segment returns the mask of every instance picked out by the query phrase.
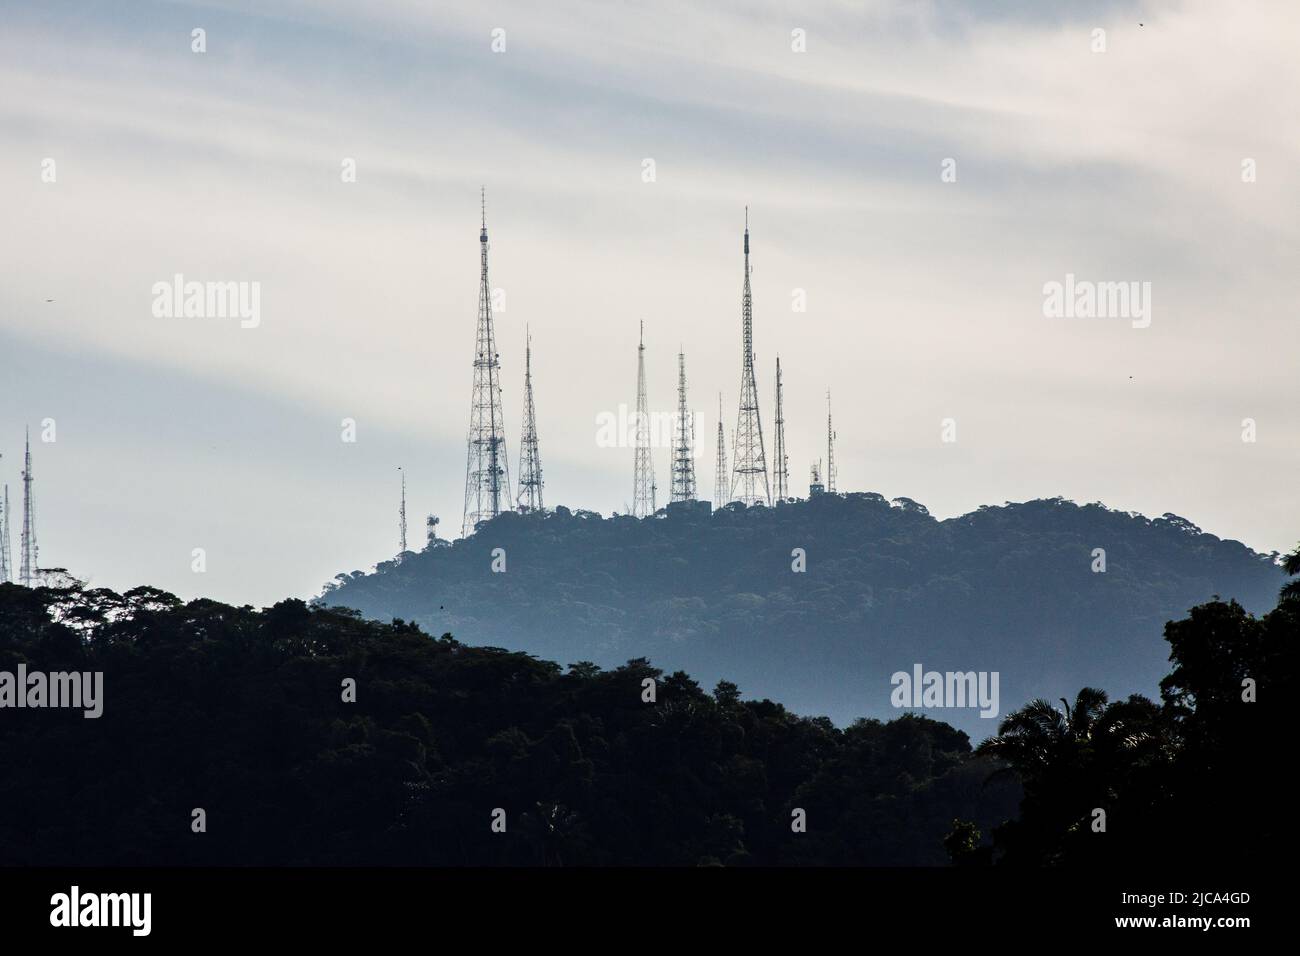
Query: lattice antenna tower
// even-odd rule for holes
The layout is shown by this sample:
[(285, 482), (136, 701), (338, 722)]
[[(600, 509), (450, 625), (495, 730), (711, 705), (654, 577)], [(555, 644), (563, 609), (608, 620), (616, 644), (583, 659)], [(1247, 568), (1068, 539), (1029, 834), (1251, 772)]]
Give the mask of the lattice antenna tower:
[(401, 489), (399, 511), (399, 556), (405, 554), (407, 550), (407, 525), (406, 502), (406, 482), (403, 468), (399, 465), (398, 469), (401, 479)]
[(11, 543), (9, 517), (10, 512), (8, 490), (8, 485), (4, 484), (3, 497), (0, 501), (0, 583), (12, 583)]
[(766, 465), (754, 365), (752, 321), (752, 302), (750, 278), (748, 212), (746, 206), (744, 241), (744, 276), (742, 296), (742, 375), (739, 410), (733, 454), (734, 469), (731, 497), (749, 506), (760, 504), (771, 505), (771, 498)]
[(642, 320), (638, 358), (636, 428), (636, 442), (634, 468), (634, 488), (632, 514), (636, 517), (643, 518), (654, 514), (656, 510), (656, 491), (650, 445), (650, 424), (645, 379), (644, 338), (644, 324)]
[(525, 397), (523, 415), (523, 429), (519, 470), (519, 494), (517, 505), (520, 512), (539, 512), (544, 509), (543, 496), (543, 477), (536, 426), (534, 398), (531, 376), (531, 336), (526, 327)]
[(30, 588), (38, 575), (38, 552), (34, 516), (34, 504), (32, 488), (33, 481), (29, 431), (26, 436), (24, 467), (22, 474), (24, 493), (24, 502), (23, 525), (20, 546), (20, 571), (19, 584)]
[(727, 450), (722, 408), (722, 396), (720, 392), (719, 397), (719, 415), (717, 433), (717, 444), (714, 499), (713, 506), (715, 510), (720, 509), (729, 502), (729, 474), (727, 464)]
[(478, 522), (492, 519), (501, 512), (503, 499), (509, 502), (509, 476), (505, 442), (501, 395), (499, 355), (496, 349), (488, 266), (489, 247), (485, 213), (485, 193), (481, 193), (482, 221), (480, 236), (481, 272), (470, 427), (469, 428), (465, 501), (463, 514), (462, 535), (467, 536), (473, 532)]
[(696, 500), (696, 480), (693, 453), (693, 423), (687, 408), (684, 352), (679, 351), (678, 411), (677, 416), (677, 437), (674, 460), (670, 501), (674, 502), (691, 501)]
[(790, 496), (789, 485), (788, 462), (784, 432), (783, 399), (783, 388), (779, 355), (776, 360), (776, 403), (774, 467), (775, 501), (784, 501)]
[(827, 394), (827, 405), (828, 409), (827, 422), (827, 445), (828, 449), (826, 471), (826, 493), (835, 493), (837, 472), (835, 462), (834, 449), (836, 434), (833, 428), (831, 412), (831, 401), (829, 388)]

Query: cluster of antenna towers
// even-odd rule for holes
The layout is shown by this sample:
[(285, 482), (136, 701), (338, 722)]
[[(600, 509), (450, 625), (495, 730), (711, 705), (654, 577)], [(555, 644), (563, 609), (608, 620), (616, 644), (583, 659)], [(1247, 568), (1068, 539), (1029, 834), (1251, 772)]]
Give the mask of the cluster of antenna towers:
[[(504, 434), (501, 394), (499, 354), (496, 350), (488, 260), (489, 245), (486, 224), (485, 197), (481, 197), (482, 217), (480, 236), (480, 282), (478, 314), (462, 531), (463, 537), (471, 534), (478, 522), (496, 517), (502, 510), (502, 503), (510, 501), (510, 477)], [(524, 513), (544, 510), (543, 475), (540, 457), (531, 373), (531, 338), (526, 334), (525, 391), (519, 472), (519, 490), (513, 506)]]
[[(18, 581), (21, 586), (32, 587), (39, 583), (40, 577), (34, 513), (32, 465), (30, 438), (28, 434), (25, 445), (24, 466), (21, 476), (23, 487), (23, 520), (20, 539)], [(7, 482), (3, 487), (3, 494), (0, 498), (0, 583), (14, 583), (14, 571), (11, 550), (11, 544), (9, 488)]]
[[(499, 353), (496, 346), (489, 267), (485, 196), (481, 195), (480, 285), (462, 529), (463, 537), (471, 534), (479, 522), (489, 520), (511, 508), (523, 513), (544, 511), (543, 482), (531, 372), (531, 337), (527, 337), (524, 384), (524, 402), (517, 496), (512, 497), (502, 406)], [(720, 508), (731, 502), (768, 506), (792, 499), (784, 430), (785, 425), (780, 358), (776, 360), (775, 441), (771, 483), (769, 477), (754, 364), (748, 211), (746, 207), (743, 247), (744, 275), (742, 294), (742, 367), (739, 410), (732, 442), (732, 468), (727, 467), (727, 445), (720, 394), (713, 507)], [(658, 511), (657, 490), (652, 460), (650, 418), (646, 389), (644, 322), (638, 351), (632, 515), (645, 518)], [(678, 351), (678, 407), (674, 426), (670, 503), (699, 500), (694, 457), (694, 416), (687, 412), (685, 354)], [(836, 491), (833, 430), (828, 393), (826, 481), (819, 461), (812, 465), (809, 495)], [(405, 475), (403, 471), (399, 515), (400, 553), (407, 551), (405, 492)], [(438, 518), (428, 516), (428, 535), (433, 541)]]
[[(786, 449), (782, 375), (779, 355), (776, 360), (776, 395), (775, 442), (771, 483), (769, 478), (754, 364), (750, 251), (747, 207), (743, 242), (744, 270), (741, 305), (742, 329), (742, 369), (738, 416), (732, 442), (733, 458), (730, 470), (727, 465), (727, 445), (720, 393), (713, 508), (721, 508), (731, 502), (769, 506), (792, 498)], [(644, 322), (638, 347), (638, 370), (633, 502), (629, 513), (640, 518), (652, 515), (658, 510), (650, 444), (649, 413), (645, 387)], [(698, 497), (695, 473), (693, 416), (687, 413), (685, 355), (678, 351), (678, 403), (672, 467), (671, 503), (696, 501)], [(821, 463), (813, 463), (810, 495), (835, 491), (834, 440), (828, 391), (826, 483), (821, 482)]]

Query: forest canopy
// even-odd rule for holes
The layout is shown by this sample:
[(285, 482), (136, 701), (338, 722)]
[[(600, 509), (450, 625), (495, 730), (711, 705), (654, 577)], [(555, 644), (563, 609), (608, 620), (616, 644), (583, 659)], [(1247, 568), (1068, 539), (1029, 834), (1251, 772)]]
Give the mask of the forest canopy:
[[(962, 731), (922, 716), (859, 720), (842, 729), (824, 717), (802, 717), (771, 700), (745, 700), (738, 685), (724, 680), (708, 692), (689, 676), (634, 659), (608, 670), (586, 661), (565, 668), (531, 655), (432, 637), (406, 621), (371, 622), (352, 612), (287, 600), (263, 610), (179, 598), (155, 589), (24, 588), (0, 584), (0, 671), (98, 672), (103, 674), (102, 714), (89, 721), (77, 710), (0, 710), (0, 865), (190, 864), (649, 865), (1054, 865), (1295, 858), (1284, 761), (1276, 758), (1284, 708), (1294, 699), (1300, 598), (1290, 586), (1278, 608), (1260, 619), (1234, 601), (1212, 601), (1164, 627), (1170, 666), (1157, 701), (1084, 687), (1056, 706), (1040, 698), (1005, 716), (996, 735), (974, 750)], [(204, 831), (193, 829), (196, 808), (203, 810)]]
[[(642, 655), (710, 684), (725, 678), (801, 712), (825, 714), (843, 727), (858, 717), (893, 718), (890, 676), (919, 664), (938, 671), (996, 671), (1009, 704), (1039, 695), (1054, 699), (1091, 684), (1118, 694), (1156, 695), (1168, 656), (1158, 636), (1165, 621), (1219, 595), (1232, 597), (1259, 614), (1273, 607), (1284, 578), (1277, 557), (1208, 534), (1177, 514), (1154, 518), (1056, 499), (991, 507), (939, 522), (918, 502), (866, 493), (821, 496), (772, 508), (669, 508), (649, 520), (556, 509), (547, 514), (502, 514), (467, 539), (438, 543), (381, 565), (372, 573), (341, 574), (319, 599), (326, 605), (353, 607), (369, 618), (413, 620), (430, 633), (452, 632), (465, 643), (521, 650), (566, 664), (587, 659), (608, 668)], [(994, 732), (996, 722), (970, 711), (940, 715), (978, 740)]]

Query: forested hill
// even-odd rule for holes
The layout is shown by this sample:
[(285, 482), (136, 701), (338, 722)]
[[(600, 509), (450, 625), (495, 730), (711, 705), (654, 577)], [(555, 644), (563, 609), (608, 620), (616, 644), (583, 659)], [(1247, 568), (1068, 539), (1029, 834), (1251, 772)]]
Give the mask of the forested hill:
[[(339, 575), (320, 598), (325, 604), (353, 607), (369, 618), (413, 620), (432, 633), (454, 632), (465, 643), (523, 650), (565, 663), (586, 660), (609, 667), (643, 655), (662, 668), (687, 670), (703, 681), (736, 679), (745, 693), (775, 699), (797, 711), (823, 713), (842, 723), (859, 716), (892, 717), (890, 674), (922, 665), (926, 671), (998, 671), (1002, 714), (1028, 697), (1063, 697), (1086, 685), (1108, 687), (1113, 694), (1153, 693), (1167, 668), (1167, 648), (1159, 638), (1164, 622), (1219, 594), (1258, 613), (1274, 607), (1283, 576), (1273, 557), (1206, 533), (1174, 514), (1155, 519), (1054, 498), (987, 508), (941, 522), (912, 500), (850, 493), (824, 496), (771, 509), (677, 510), (642, 520), (558, 508), (545, 515), (502, 514), (465, 541), (441, 542), (370, 572)], [(930, 713), (982, 739), (998, 723), (965, 709)], [(807, 570), (796, 573), (794, 549), (803, 549)]]
[[(0, 585), (0, 866), (243, 865), (798, 865), (938, 865), (949, 861), (946, 837), (959, 819), (985, 836), (1016, 813), (1021, 784), (996, 771), (1002, 762), (973, 754), (968, 736), (939, 721), (909, 716), (839, 730), (823, 717), (801, 717), (771, 701), (743, 701), (734, 684), (720, 682), (710, 693), (684, 673), (667, 674), (640, 660), (606, 671), (587, 665), (567, 669), (524, 654), (467, 646), (401, 622), (380, 624), (292, 599), (260, 611), (202, 599), (186, 602), (158, 589), (28, 588)], [(100, 674), (97, 717), (85, 720), (82, 709), (37, 706), (22, 680), (25, 708), (14, 709), (13, 676), (33, 673)], [(204, 830), (195, 830), (195, 807), (202, 809)]]

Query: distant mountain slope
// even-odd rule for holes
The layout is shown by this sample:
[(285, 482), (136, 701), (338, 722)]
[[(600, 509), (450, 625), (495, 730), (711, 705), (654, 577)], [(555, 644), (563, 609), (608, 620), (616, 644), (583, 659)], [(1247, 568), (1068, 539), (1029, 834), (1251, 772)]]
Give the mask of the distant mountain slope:
[[(940, 522), (915, 502), (863, 493), (823, 496), (771, 509), (671, 510), (647, 521), (559, 509), (545, 516), (501, 515), (469, 539), (435, 546), (364, 574), (341, 575), (324, 591), (322, 603), (355, 608), (368, 618), (413, 620), (432, 633), (454, 632), (465, 643), (499, 646), (566, 662), (589, 660), (608, 667), (644, 655), (666, 669), (684, 668), (703, 680), (736, 679), (746, 694), (770, 697), (796, 710), (825, 713), (841, 723), (862, 715), (893, 718), (890, 675), (901, 670), (998, 672), (1001, 715), (1035, 696), (1069, 696), (1085, 685), (1106, 687), (1115, 695), (1153, 693), (1166, 669), (1167, 649), (1159, 637), (1165, 621), (1216, 595), (1235, 598), (1255, 613), (1273, 608), (1283, 576), (1273, 557), (1205, 533), (1175, 514), (1156, 519), (1053, 498), (989, 508)], [(995, 732), (996, 719), (981, 719), (972, 708), (925, 711), (980, 738)], [(806, 554), (806, 572), (793, 572), (794, 548)], [(493, 550), (502, 549), (505, 572), (493, 573)], [(1106, 572), (1093, 572), (1097, 548), (1105, 550)]]

